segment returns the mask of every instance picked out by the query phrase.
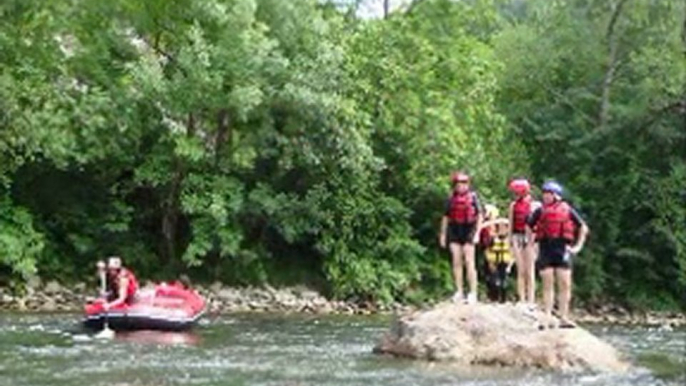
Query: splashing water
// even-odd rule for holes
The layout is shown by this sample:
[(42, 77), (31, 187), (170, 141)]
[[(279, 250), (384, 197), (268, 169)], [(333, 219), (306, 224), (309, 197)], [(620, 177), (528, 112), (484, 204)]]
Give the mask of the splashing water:
[(625, 352), (638, 365), (630, 373), (621, 375), (595, 374), (562, 374), (533, 370), (477, 367), (457, 367), (445, 364), (419, 362), (371, 355), (372, 346), (389, 325), (386, 317), (372, 317), (257, 315), (231, 315), (205, 321), (192, 332), (186, 333), (147, 332), (117, 333), (113, 340), (98, 340), (76, 328), (79, 316), (67, 314), (39, 315), (0, 314), (0, 386), (85, 385), (121, 386), (126, 385), (271, 385), (275, 386), (334, 385), (449, 385), (482, 386), (521, 385), (636, 385), (665, 386), (686, 384), (686, 330), (664, 330), (642, 327), (594, 326), (590, 330)]

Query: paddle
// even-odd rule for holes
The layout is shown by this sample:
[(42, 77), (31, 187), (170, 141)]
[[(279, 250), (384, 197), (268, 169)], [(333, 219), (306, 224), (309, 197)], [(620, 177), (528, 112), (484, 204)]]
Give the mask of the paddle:
[[(104, 317), (103, 328), (100, 332), (95, 335), (95, 338), (100, 339), (112, 339), (116, 333), (108, 327), (108, 311), (104, 309)], [(106, 271), (102, 270), (100, 273), (101, 294), (106, 294)], [(106, 301), (106, 297), (104, 300)]]

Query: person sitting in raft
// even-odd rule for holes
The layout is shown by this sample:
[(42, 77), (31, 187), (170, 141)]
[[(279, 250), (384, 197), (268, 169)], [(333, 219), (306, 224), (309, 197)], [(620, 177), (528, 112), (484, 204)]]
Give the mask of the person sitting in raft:
[(502, 303), (506, 301), (506, 295), (507, 279), (511, 272), (514, 261), (510, 252), (508, 243), (509, 227), (509, 221), (504, 218), (497, 218), (497, 211), (495, 217), (491, 220), (484, 222), (484, 229), (490, 229), (487, 243), (484, 245), (485, 265), (485, 272), (488, 296), (491, 301), (498, 301)]
[(107, 265), (100, 260), (97, 264), (98, 271), (101, 279), (103, 289), (101, 295), (106, 301), (103, 305), (104, 310), (107, 311), (122, 304), (131, 304), (134, 300), (139, 287), (138, 282), (133, 272), (123, 266), (121, 258), (117, 256), (108, 257)]

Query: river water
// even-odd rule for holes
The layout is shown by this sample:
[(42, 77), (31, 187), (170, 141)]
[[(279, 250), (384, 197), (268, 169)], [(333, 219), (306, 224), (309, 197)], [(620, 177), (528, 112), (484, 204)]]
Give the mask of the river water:
[(205, 385), (260, 385), (289, 386), (320, 385), (472, 385), (476, 386), (517, 385), (642, 385), (686, 385), (686, 330), (667, 330), (645, 327), (587, 326), (590, 330), (614, 345), (631, 358), (636, 367), (626, 375), (596, 374), (561, 374), (537, 370), (478, 368), (457, 368), (443, 364), (427, 363), (376, 356), (370, 352), (378, 337), (387, 329), (389, 321), (387, 317), (282, 315), (227, 315), (206, 319), (191, 333), (156, 333), (152, 332), (118, 333), (113, 340), (93, 339), (78, 329), (78, 314), (0, 314), (0, 386), (83, 385), (126, 386)]

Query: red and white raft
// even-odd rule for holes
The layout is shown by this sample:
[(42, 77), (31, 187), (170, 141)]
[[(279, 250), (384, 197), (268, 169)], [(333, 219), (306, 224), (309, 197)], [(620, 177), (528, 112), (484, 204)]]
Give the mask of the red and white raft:
[(205, 300), (195, 291), (187, 288), (177, 283), (172, 284), (160, 283), (151, 288), (146, 288), (139, 290), (134, 301), (130, 304), (125, 304), (112, 308), (106, 313), (103, 307), (104, 301), (100, 299), (85, 305), (85, 317), (83, 323), (86, 328), (97, 330), (102, 329), (106, 319), (109, 328), (120, 331), (131, 330), (156, 330), (179, 331), (190, 329), (204, 313), (206, 304)]

